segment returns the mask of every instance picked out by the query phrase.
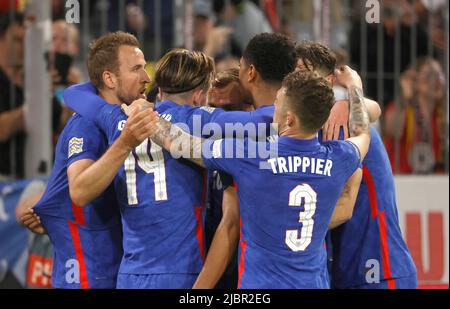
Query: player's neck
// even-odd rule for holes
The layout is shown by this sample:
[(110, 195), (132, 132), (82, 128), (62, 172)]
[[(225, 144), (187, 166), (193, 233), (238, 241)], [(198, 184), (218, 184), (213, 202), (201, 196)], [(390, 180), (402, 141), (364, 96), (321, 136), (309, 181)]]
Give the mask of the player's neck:
[(298, 129), (292, 128), (290, 128), (281, 134), (279, 135), (282, 137), (288, 137), (301, 140), (311, 140), (317, 137), (317, 133), (313, 134), (309, 133), (305, 133)]
[(107, 103), (114, 105), (121, 105), (121, 103), (118, 97), (113, 93), (109, 91), (105, 90), (100, 90), (99, 92), (99, 96), (104, 99)]
[(175, 103), (179, 105), (193, 105), (193, 104), (190, 99), (190, 98), (184, 96), (176, 95), (162, 94), (161, 97), (161, 101), (170, 101)]
[(255, 88), (253, 92), (252, 93), (252, 97), (254, 104), (255, 108), (257, 108), (265, 106), (270, 106), (274, 104), (276, 97), (277, 93), (279, 89), (278, 85), (272, 85), (267, 83), (263, 83), (260, 87)]

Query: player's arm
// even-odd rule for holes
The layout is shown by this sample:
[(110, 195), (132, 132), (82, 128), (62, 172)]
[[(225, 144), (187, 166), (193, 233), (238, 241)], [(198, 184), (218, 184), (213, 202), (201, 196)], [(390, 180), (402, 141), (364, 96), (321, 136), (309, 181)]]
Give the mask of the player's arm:
[[(348, 139), (360, 154), (360, 161), (362, 162), (367, 154), (370, 142), (370, 124), (369, 117), (365, 103), (362, 88), (362, 83), (358, 73), (347, 66), (345, 66), (336, 72), (336, 76), (341, 84), (346, 86), (349, 92), (350, 110), (350, 116), (349, 121), (351, 138)], [(330, 228), (334, 228), (339, 225), (350, 219), (353, 211), (362, 176), (362, 172), (359, 168), (348, 180), (337, 204), (330, 226)]]
[(346, 140), (353, 143), (358, 149), (361, 156), (361, 162), (363, 161), (368, 151), (370, 140), (370, 122), (368, 112), (365, 101), (362, 88), (362, 81), (356, 71), (347, 66), (344, 66), (336, 71), (336, 77), (340, 84), (344, 86), (348, 89), (350, 106), (349, 127), (351, 137)]
[[(344, 133), (344, 139), (349, 139), (349, 131), (348, 124), (350, 112), (350, 102), (347, 100), (342, 100), (336, 102), (333, 107), (330, 114), (329, 118), (323, 127), (323, 141), (334, 140), (339, 140), (340, 130), (342, 126)], [(381, 115), (381, 109), (379, 105), (376, 101), (366, 98), (364, 98), (365, 104), (369, 115), (369, 119), (371, 123), (377, 122)]]
[(239, 237), (239, 222), (240, 220), (239, 205), (236, 189), (231, 186), (224, 190), (222, 205), (223, 216), (219, 225), (216, 231), (210, 248), (204, 265), (193, 287), (195, 289), (213, 289), (220, 279), (234, 255), (234, 253)]
[(382, 112), (381, 108), (378, 102), (368, 98), (364, 98), (365, 103), (368, 111), (370, 124), (375, 122), (378, 121), (381, 116)]
[(361, 182), (362, 178), (362, 170), (358, 169), (348, 180), (344, 189), (337, 203), (333, 213), (329, 227), (330, 230), (335, 228), (351, 219), (353, 214), (354, 205), (355, 205)]
[(204, 143), (204, 139), (190, 135), (177, 126), (160, 117), (154, 112), (148, 122), (151, 127), (151, 134), (149, 135), (153, 142), (154, 142), (171, 153), (172, 157), (177, 158), (185, 158), (202, 167), (206, 167), (202, 157), (202, 148)]
[(64, 102), (67, 106), (78, 114), (91, 121), (95, 122), (103, 107), (109, 104), (104, 100), (97, 94), (97, 90), (92, 83), (88, 82), (71, 86), (64, 90), (63, 94)]
[(72, 201), (78, 206), (83, 207), (97, 197), (110, 185), (118, 171), (132, 150), (144, 141), (150, 134), (148, 117), (154, 111), (150, 110), (146, 110), (139, 112), (135, 109), (128, 120), (120, 136), (111, 146), (99, 160), (95, 161), (87, 159), (78, 161), (70, 165), (67, 171), (69, 183), (69, 190)]

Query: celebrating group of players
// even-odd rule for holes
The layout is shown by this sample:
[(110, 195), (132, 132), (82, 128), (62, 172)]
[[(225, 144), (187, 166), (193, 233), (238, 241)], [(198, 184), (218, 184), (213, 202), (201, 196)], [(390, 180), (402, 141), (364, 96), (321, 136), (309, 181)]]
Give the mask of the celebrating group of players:
[[(418, 284), (416, 270), (399, 228), (392, 172), (386, 152), (378, 133), (370, 127), (370, 121), (376, 121), (381, 112), (377, 103), (364, 98), (361, 80), (357, 73), (346, 66), (336, 68), (336, 61), (327, 47), (316, 43), (297, 44), (279, 34), (259, 34), (250, 41), (240, 61), (239, 72), (215, 75), (214, 60), (202, 53), (176, 49), (169, 52), (157, 63), (155, 81), (158, 91), (158, 101), (153, 105), (146, 101), (145, 92), (150, 79), (145, 69), (146, 61), (136, 38), (130, 34), (118, 32), (104, 35), (90, 45), (87, 65), (91, 83), (77, 85), (67, 89), (64, 95), (65, 103), (76, 112), (65, 128), (58, 141), (53, 172), (44, 195), (37, 205), (21, 218), (31, 230), (45, 229), (54, 247), (52, 286), (58, 288), (116, 288), (139, 289), (192, 288), (312, 289), (318, 288), (415, 288)], [(228, 133), (228, 125), (266, 125), (264, 132)], [(346, 96), (338, 102), (332, 88), (345, 87)], [(278, 124), (277, 136), (269, 135), (272, 122)], [(219, 136), (207, 128), (212, 125), (221, 128)], [(253, 111), (244, 111), (244, 102), (251, 103)], [(231, 109), (214, 108), (232, 102)], [(345, 119), (341, 124), (334, 119)]]

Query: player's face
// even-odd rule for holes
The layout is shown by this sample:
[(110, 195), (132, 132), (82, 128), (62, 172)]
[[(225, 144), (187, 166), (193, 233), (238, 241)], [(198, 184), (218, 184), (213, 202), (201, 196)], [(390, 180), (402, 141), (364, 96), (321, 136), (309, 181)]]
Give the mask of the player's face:
[(278, 127), (279, 133), (283, 131), (286, 124), (286, 102), (285, 104), (286, 98), (286, 89), (283, 87), (278, 90), (276, 99), (274, 105), (275, 106), (274, 115), (273, 119), (274, 123), (279, 125), (279, 129)]
[(229, 110), (236, 110), (237, 106), (243, 103), (245, 100), (240, 84), (236, 81), (237, 82), (232, 82), (226, 86), (222, 88), (212, 88), (209, 93), (208, 104), (213, 107), (223, 108)]
[(130, 104), (134, 101), (140, 98), (146, 98), (145, 94), (146, 84), (150, 82), (150, 78), (145, 69), (146, 62), (143, 53), (139, 48), (132, 46), (120, 46), (118, 56), (119, 62), (119, 71), (117, 92), (117, 96), (122, 103)]

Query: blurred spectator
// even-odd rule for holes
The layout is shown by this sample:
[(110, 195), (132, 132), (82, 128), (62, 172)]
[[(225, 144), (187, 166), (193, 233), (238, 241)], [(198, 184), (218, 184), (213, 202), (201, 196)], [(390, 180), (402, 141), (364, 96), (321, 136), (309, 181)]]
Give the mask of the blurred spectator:
[[(136, 0), (126, 0), (122, 2), (115, 0), (89, 0), (91, 11), (92, 12), (91, 21), (92, 22), (89, 34), (94, 38), (103, 34), (103, 30), (114, 32), (120, 30), (132, 33), (140, 39), (143, 51), (148, 59), (156, 60), (172, 47), (173, 39), (174, 20), (173, 11), (174, 1), (160, 1), (160, 10), (156, 11), (155, 0), (147, 0), (140, 2)], [(158, 42), (161, 46), (161, 50), (159, 55), (153, 53), (154, 49), (156, 33), (155, 20), (157, 14), (161, 20), (160, 29), (160, 41)], [(123, 18), (124, 24), (122, 29), (120, 22)], [(103, 29), (103, 23), (105, 23), (107, 29)], [(121, 3), (124, 3), (124, 8), (120, 7)], [(142, 6), (138, 5), (142, 2)]]
[(223, 0), (214, 0), (214, 10), (218, 16), (219, 24), (225, 26), (231, 27), (235, 30), (232, 34), (233, 41), (237, 44), (241, 52), (244, 50), (248, 43), (256, 34), (273, 31), (266, 17), (261, 9), (253, 2), (246, 0), (231, 0), (227, 1)]
[[(396, 68), (396, 64), (399, 63), (400, 73), (407, 69), (411, 65), (413, 53), (418, 57), (427, 55), (428, 50), (427, 45), (423, 43), (428, 41), (428, 35), (421, 25), (416, 23), (416, 36), (414, 39), (410, 20), (411, 7), (406, 0), (396, 1), (388, 0), (381, 3), (382, 7), (383, 43), (383, 74), (386, 76), (393, 76)], [(377, 79), (379, 47), (381, 43), (378, 39), (378, 24), (367, 24), (367, 46), (366, 50), (367, 68), (367, 72), (362, 72), (363, 68), (359, 65), (362, 63), (361, 36), (362, 30), (360, 10), (355, 10), (359, 13), (355, 15), (356, 19), (353, 21), (350, 37), (353, 38), (350, 42), (351, 56), (351, 61), (362, 74), (368, 74), (365, 92), (369, 97), (377, 98), (382, 103), (389, 102), (394, 99), (395, 89), (395, 82), (394, 78), (385, 78), (384, 84), (383, 98), (378, 98), (378, 89)], [(396, 56), (396, 41), (397, 35), (400, 41), (400, 53), (398, 59)], [(412, 38), (417, 43), (413, 51)], [(364, 5), (360, 1), (359, 6)], [(397, 32), (397, 23), (399, 23), (398, 28)]]
[(228, 56), (228, 51), (225, 50), (227, 44), (230, 44), (229, 39), (230, 35), (233, 31), (233, 29), (229, 27), (218, 26), (214, 27), (215, 19), (210, 0), (195, 0), (193, 4), (193, 9), (194, 21), (193, 30), (194, 50), (201, 51), (214, 58), (222, 56)]
[[(392, 103), (386, 109), (384, 129), (385, 144), (389, 154), (392, 166), (395, 172), (425, 174), (444, 171), (446, 136), (446, 102), (445, 77), (441, 66), (436, 60), (427, 57), (419, 60), (416, 65), (404, 73), (401, 78), (402, 99), (398, 104)], [(399, 162), (396, 162), (395, 151), (400, 151)], [(399, 149), (395, 148), (398, 141)]]
[(444, 51), (446, 47), (445, 22), (445, 18), (449, 18), (444, 16), (445, 12), (446, 0), (421, 0), (415, 2), (414, 8), (419, 22), (424, 28), (429, 30), (429, 34), (432, 40), (434, 46), (437, 50), (437, 52), (442, 60), (445, 56)]
[(65, 5), (66, 1), (62, 0), (51, 0), (51, 12), (52, 20), (56, 20), (65, 19), (66, 10)]
[(73, 112), (64, 105), (62, 94), (65, 87), (82, 82), (81, 72), (78, 68), (74, 66), (74, 61), (79, 53), (79, 34), (78, 30), (74, 25), (65, 23), (65, 20), (55, 20), (52, 25), (52, 62), (51, 71), (53, 82), (54, 91), (53, 108), (53, 131), (54, 133), (53, 140), (56, 144), (59, 132), (61, 132)]
[[(14, 14), (14, 19), (10, 20), (9, 13), (0, 13), (0, 157), (0, 178), (9, 179), (15, 177), (24, 178), (24, 162), (25, 140), (24, 95), (23, 87), (24, 79), (24, 48), (25, 30), (23, 14)], [(81, 81), (80, 73), (72, 65), (73, 59), (79, 52), (78, 43), (79, 37), (77, 28), (60, 20), (53, 23), (53, 45), (51, 55), (52, 63), (50, 72), (52, 76), (53, 88), (55, 95), (52, 101), (52, 126), (55, 142), (57, 138), (57, 134), (61, 131), (72, 112), (61, 104), (61, 88)], [(15, 161), (15, 170), (12, 170), (12, 162)]]
[[(321, 41), (333, 48), (344, 47), (348, 42), (346, 20), (344, 17), (345, 2), (341, 0), (332, 0), (328, 1), (329, 5), (328, 10), (330, 15), (326, 16), (318, 15), (314, 8), (317, 4), (323, 7), (325, 1), (304, 0), (300, 1), (294, 0), (276, 0), (282, 2), (282, 12), (277, 13), (282, 16), (281, 23), (282, 27), (281, 32), (285, 34), (292, 34), (294, 39), (298, 41), (308, 40)], [(321, 29), (320, 33), (314, 33), (313, 22), (320, 21), (321, 25), (325, 25), (327, 20), (330, 29)], [(324, 39), (330, 39), (326, 42)]]
[[(25, 137), (23, 133), (25, 126), (23, 102), (24, 102), (23, 84), (24, 44), (25, 31), (23, 15), (18, 13), (14, 14), (13, 20), (9, 20), (9, 12), (0, 12), (0, 158), (0, 180), (11, 178), (15, 175), (21, 178), (24, 176), (24, 157)], [(15, 161), (15, 170), (13, 170), (11, 163), (13, 157)]]

